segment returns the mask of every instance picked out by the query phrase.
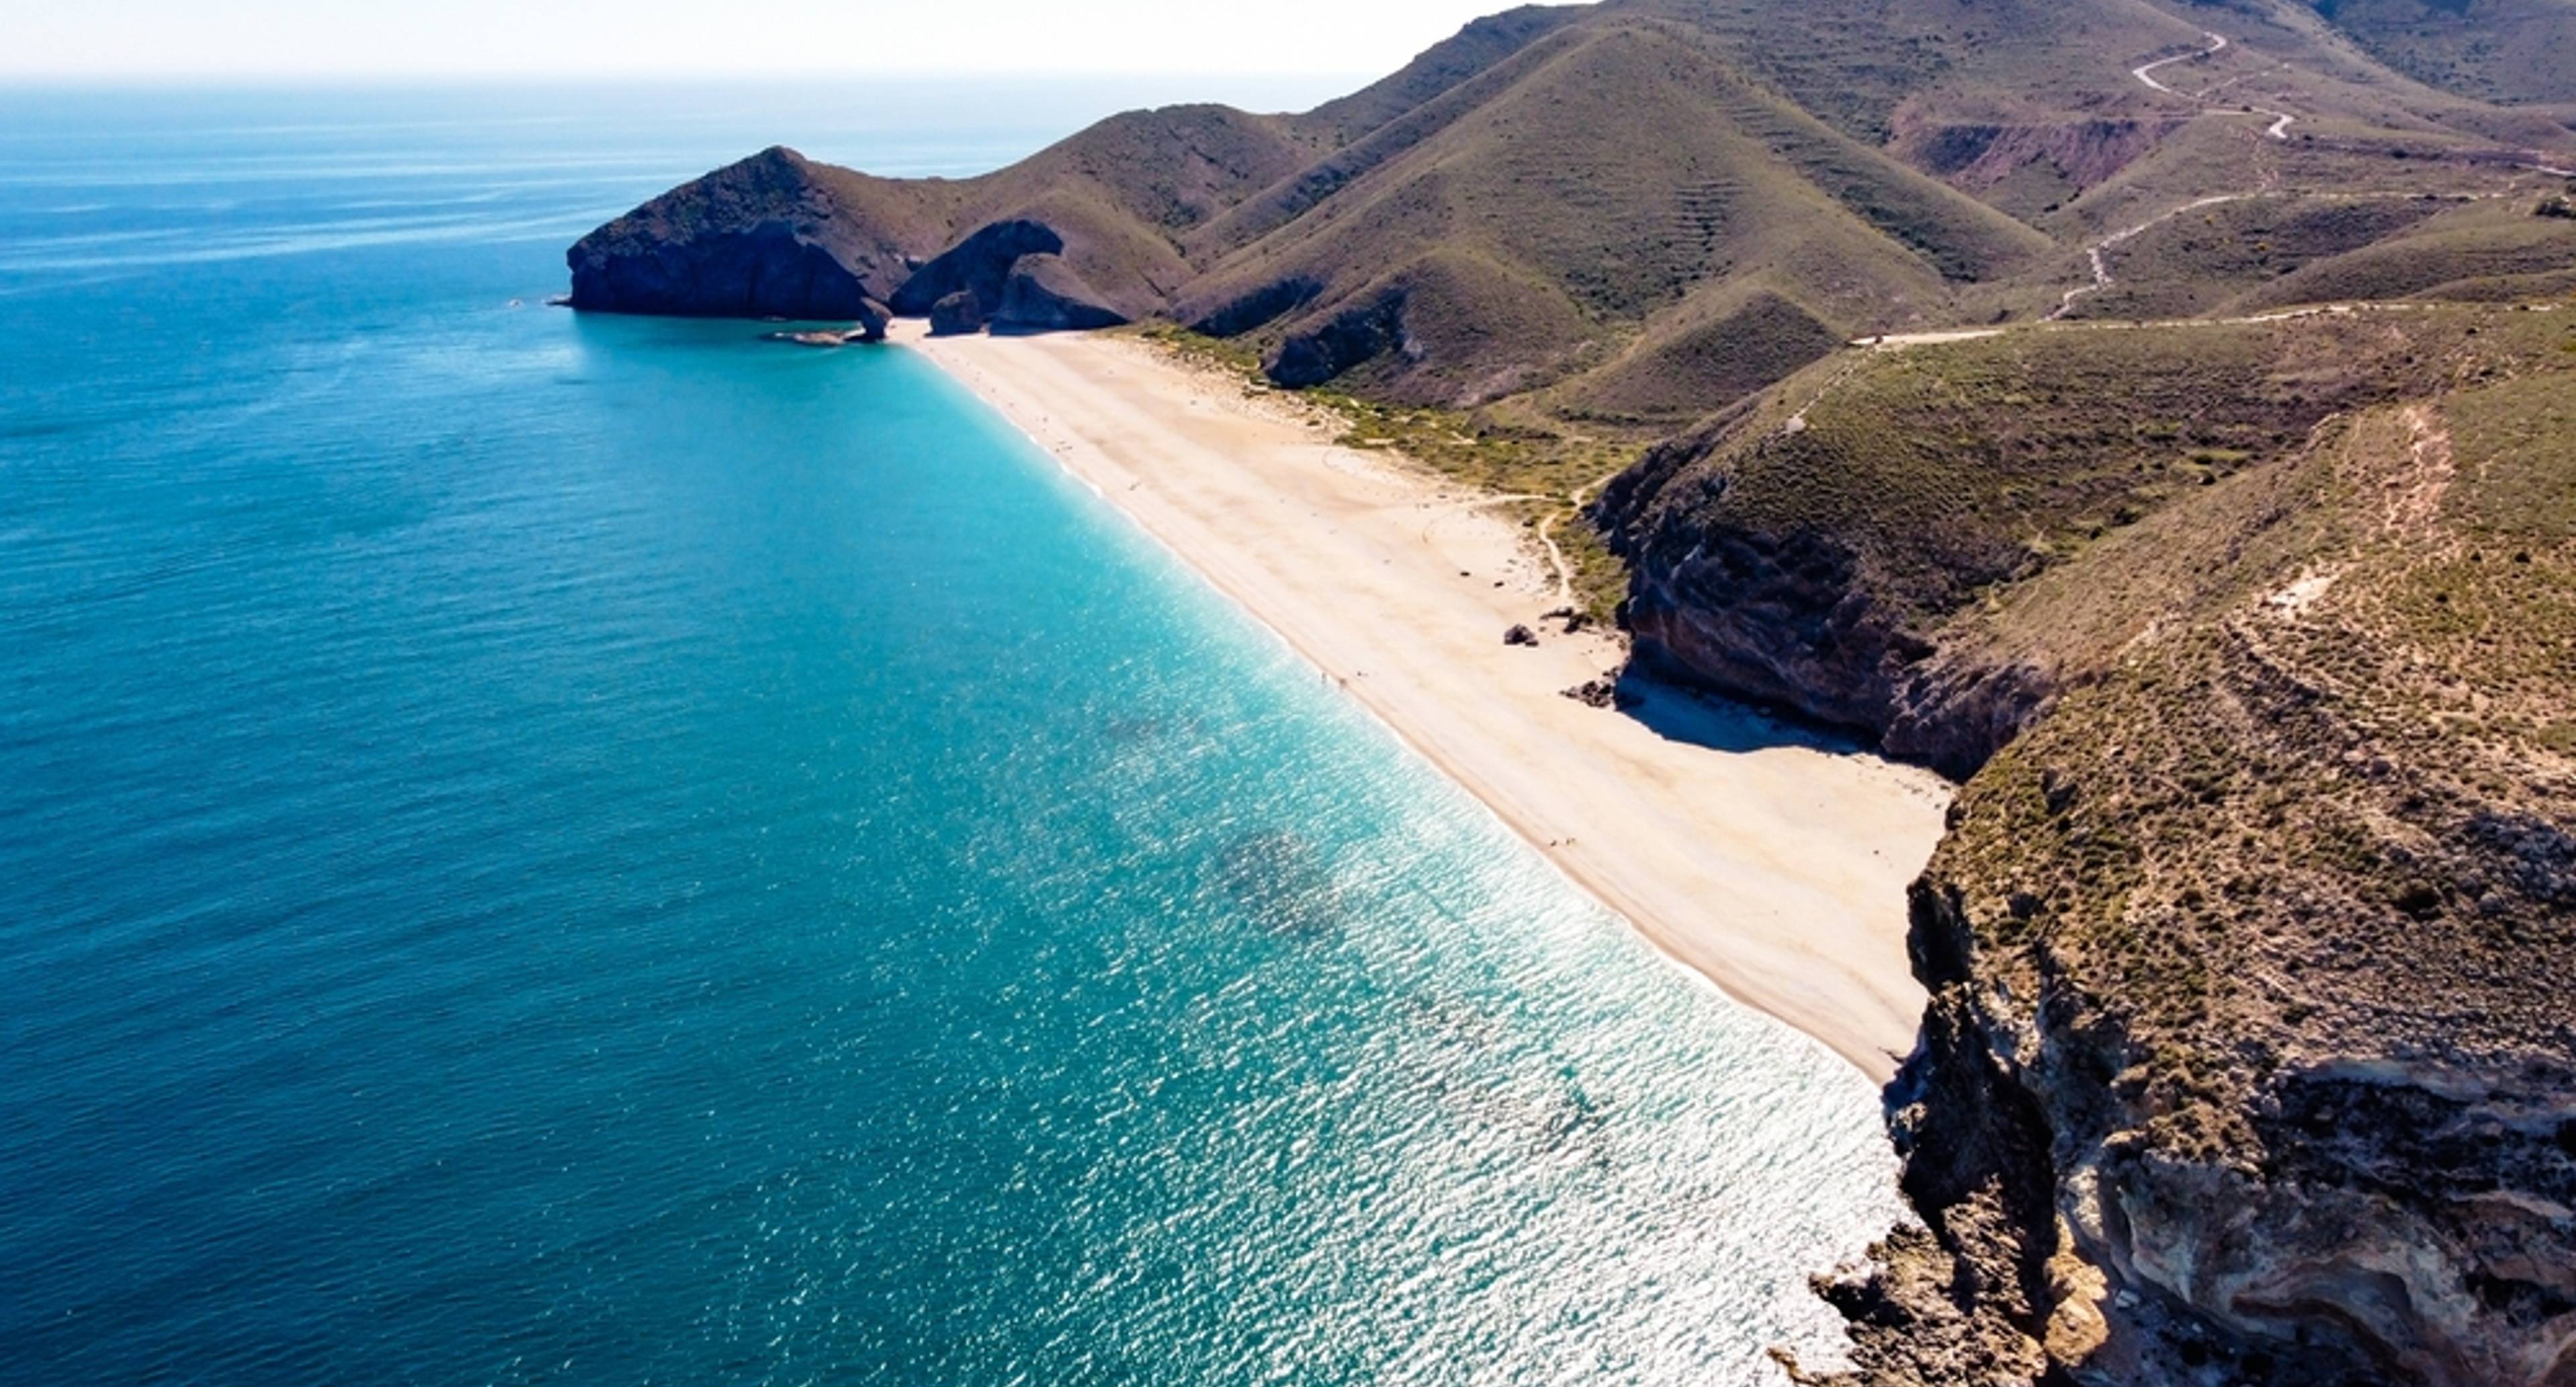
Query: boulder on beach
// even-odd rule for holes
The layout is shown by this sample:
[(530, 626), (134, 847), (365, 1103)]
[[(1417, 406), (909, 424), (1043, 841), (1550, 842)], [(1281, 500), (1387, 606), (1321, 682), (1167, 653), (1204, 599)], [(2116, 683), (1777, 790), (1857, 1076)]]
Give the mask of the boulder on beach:
[(960, 289), (937, 300), (928, 311), (930, 330), (933, 336), (968, 335), (982, 331), (986, 323), (985, 307), (973, 289)]

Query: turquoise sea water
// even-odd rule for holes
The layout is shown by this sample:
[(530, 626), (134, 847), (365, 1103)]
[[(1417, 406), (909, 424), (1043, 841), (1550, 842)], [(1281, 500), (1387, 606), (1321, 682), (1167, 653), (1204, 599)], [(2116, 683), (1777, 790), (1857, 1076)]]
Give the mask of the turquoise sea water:
[(819, 353), (758, 343), (756, 325), (600, 319), (542, 307), (580, 230), (671, 181), (775, 139), (891, 172), (971, 172), (1064, 132), (1099, 93), (1016, 91), (909, 117), (820, 93), (0, 94), (0, 1379), (10, 1383), (1727, 1383), (1777, 1380), (1763, 1350), (1831, 1342), (1804, 1284), (1895, 1216), (1873, 1091), (1834, 1059), (1664, 963), (1285, 651), (922, 361), (896, 350)]

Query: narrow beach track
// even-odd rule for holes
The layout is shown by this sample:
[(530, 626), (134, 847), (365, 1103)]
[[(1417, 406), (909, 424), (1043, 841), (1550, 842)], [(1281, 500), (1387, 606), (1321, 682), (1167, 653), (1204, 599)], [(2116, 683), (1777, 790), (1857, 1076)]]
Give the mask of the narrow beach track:
[(1572, 565), (1554, 535), (1554, 530), (1562, 520), (1579, 515), (1590, 499), (1631, 466), (1631, 462), (1623, 461), (1611, 469), (1573, 489), (1562, 499), (1565, 509), (1549, 513), (1537, 528), (1537, 539), (1548, 555), (1557, 577), (1557, 596), (1561, 604), (1572, 605), (1576, 600)]

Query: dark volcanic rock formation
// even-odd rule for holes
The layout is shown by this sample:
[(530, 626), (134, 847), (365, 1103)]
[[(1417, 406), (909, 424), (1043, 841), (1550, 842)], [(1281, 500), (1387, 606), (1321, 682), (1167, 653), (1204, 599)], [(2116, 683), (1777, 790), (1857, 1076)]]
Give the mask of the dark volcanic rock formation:
[[(924, 266), (894, 295), (896, 312), (933, 315), (935, 331), (971, 331), (987, 322), (998, 331), (1033, 332), (1103, 328), (1131, 321), (1062, 258), (1066, 239), (1044, 223), (1022, 219), (988, 225)], [(942, 305), (951, 324), (965, 324), (971, 304), (974, 327), (940, 327)]]
[[(1958, 779), (1971, 775), (2046, 707), (2055, 687), (2049, 673), (2033, 664), (1984, 660), (1943, 652), (1929, 637), (1930, 626), (1879, 585), (1850, 539), (1809, 524), (1762, 524), (1749, 517), (1722, 523), (1687, 499), (1663, 496), (1664, 485), (1707, 455), (1713, 443), (1706, 436), (1665, 444), (1607, 488), (1594, 513), (1635, 567), (1627, 611), (1638, 660), (1658, 673), (1865, 735), (1891, 755), (1922, 762)], [(1711, 498), (1723, 494), (1728, 480), (1713, 476), (1698, 483)], [(1658, 498), (1695, 518), (1681, 523), (1653, 504)]]
[[(1119, 321), (1167, 311), (1173, 291), (1204, 268), (1185, 242), (1190, 231), (1304, 163), (1308, 146), (1279, 119), (1209, 106), (1179, 106), (1113, 116), (1006, 169), (969, 179), (882, 179), (772, 151), (684, 186), (587, 236), (572, 255), (576, 307), (646, 312), (773, 316), (825, 313), (848, 317), (851, 286), (910, 315), (925, 315), (947, 295), (971, 289), (986, 316), (1003, 315), (1007, 297), (1025, 326)], [(1023, 259), (1058, 256), (1064, 272), (1040, 263), (1022, 272)]]
[(999, 306), (1014, 268), (1024, 256), (1061, 253), (1065, 248), (1064, 238), (1048, 225), (1031, 220), (1009, 220), (984, 226), (913, 273), (888, 300), (896, 312), (909, 316), (927, 316), (941, 299), (959, 292), (972, 292), (981, 305)]
[(969, 335), (983, 330), (987, 320), (983, 304), (972, 289), (961, 289), (937, 299), (928, 312), (930, 330), (934, 336)]
[(1062, 259), (1054, 254), (1034, 254), (1021, 258), (1013, 267), (992, 320), (996, 330), (1025, 332), (1076, 331), (1118, 326), (1130, 319), (1102, 300), (1102, 296)]
[(887, 318), (881, 300), (906, 274), (901, 249), (888, 235), (855, 216), (834, 184), (839, 176), (784, 148), (773, 148), (666, 194), (591, 233), (569, 250), (573, 307), (586, 310), (667, 315), (857, 321), (870, 332), (881, 332)]
[(1339, 310), (1315, 326), (1287, 335), (1264, 364), (1269, 379), (1288, 388), (1304, 388), (1329, 382), (1363, 363), (1403, 348), (1405, 341), (1403, 317), (1405, 299), (1401, 291), (1389, 291), (1371, 300)]
[(690, 184), (587, 236), (569, 255), (574, 272), (573, 307), (595, 310), (686, 315), (856, 320), (870, 340), (881, 336), (889, 313), (931, 317), (937, 332), (1078, 330), (1120, 325), (1131, 319), (1064, 258), (1068, 240), (1047, 223), (1021, 217), (992, 222), (917, 267), (905, 251), (893, 225), (919, 222), (924, 215), (899, 197), (869, 198), (882, 187), (778, 148)]

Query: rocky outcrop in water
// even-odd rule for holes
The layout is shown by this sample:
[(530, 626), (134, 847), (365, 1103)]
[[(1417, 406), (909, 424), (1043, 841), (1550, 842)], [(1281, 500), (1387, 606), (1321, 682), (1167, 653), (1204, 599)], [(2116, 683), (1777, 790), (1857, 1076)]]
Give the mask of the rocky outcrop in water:
[(690, 316), (768, 318), (857, 322), (870, 332), (882, 332), (888, 315), (882, 300), (909, 273), (900, 244), (852, 211), (832, 172), (783, 147), (771, 149), (676, 189), (587, 235), (567, 253), (572, 276), (571, 307), (593, 311)]
[(882, 327), (872, 328), (862, 326), (854, 329), (830, 329), (807, 331), (783, 331), (764, 334), (764, 340), (822, 349), (832, 349), (855, 344), (883, 342), (886, 338)]

